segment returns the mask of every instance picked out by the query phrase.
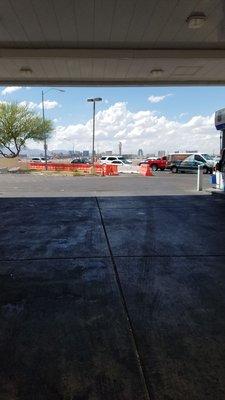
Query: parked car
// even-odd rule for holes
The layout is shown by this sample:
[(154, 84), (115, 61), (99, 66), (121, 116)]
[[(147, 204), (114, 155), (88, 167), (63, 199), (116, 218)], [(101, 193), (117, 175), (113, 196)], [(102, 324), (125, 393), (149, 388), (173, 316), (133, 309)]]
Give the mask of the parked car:
[(144, 162), (140, 162), (139, 165), (139, 166), (143, 164), (148, 164), (153, 171), (157, 171), (159, 168), (161, 171), (165, 170), (165, 169), (167, 165), (167, 158), (165, 155), (164, 157), (155, 159), (154, 158), (148, 159), (147, 158)]
[(130, 162), (129, 162), (126, 160), (114, 160), (109, 164), (113, 165), (124, 166), (130, 165), (129, 166), (131, 165)]
[(89, 164), (89, 161), (86, 159), (78, 158), (76, 158), (72, 160), (71, 163), (84, 164)]
[(211, 166), (204, 162), (194, 160), (190, 160), (189, 157), (182, 161), (178, 161), (172, 165), (171, 166), (170, 168), (172, 173), (176, 173), (180, 172), (185, 173), (196, 173), (198, 170), (198, 166), (201, 165), (202, 165), (204, 174), (212, 173), (213, 169), (213, 166)]
[[(130, 161), (126, 160), (123, 156), (102, 156), (100, 160), (100, 164), (113, 164), (115, 162), (121, 161), (122, 163), (127, 164), (131, 164)], [(121, 163), (120, 165), (122, 165)]]
[(118, 156), (118, 159), (126, 163), (127, 164), (132, 164), (132, 160), (127, 159), (123, 156)]
[[(33, 157), (31, 160), (31, 162), (34, 162), (45, 163), (45, 158), (43, 157)], [(46, 161), (49, 162), (49, 160)]]

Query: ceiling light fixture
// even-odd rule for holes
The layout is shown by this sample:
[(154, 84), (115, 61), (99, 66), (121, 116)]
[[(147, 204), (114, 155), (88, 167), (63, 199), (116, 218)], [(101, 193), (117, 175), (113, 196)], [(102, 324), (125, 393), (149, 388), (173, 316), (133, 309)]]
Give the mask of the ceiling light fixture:
[(190, 14), (186, 20), (186, 21), (188, 25), (189, 29), (198, 29), (202, 27), (206, 21), (207, 19), (205, 14), (201, 12), (195, 12), (197, 13)]
[(151, 74), (154, 78), (158, 78), (161, 77), (164, 71), (161, 69), (155, 69), (151, 70), (150, 74), (151, 72)]
[(31, 75), (33, 71), (32, 70), (30, 67), (21, 67), (20, 69), (20, 73), (26, 76), (29, 75)]

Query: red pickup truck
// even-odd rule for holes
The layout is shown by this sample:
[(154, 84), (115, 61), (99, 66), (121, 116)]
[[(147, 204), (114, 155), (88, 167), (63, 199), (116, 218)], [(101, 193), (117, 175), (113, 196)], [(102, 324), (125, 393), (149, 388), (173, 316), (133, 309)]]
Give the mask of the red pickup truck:
[(146, 159), (146, 160), (139, 163), (139, 165), (144, 164), (149, 164), (150, 168), (154, 171), (157, 171), (159, 169), (163, 171), (166, 168), (167, 164), (167, 158), (165, 155), (164, 157), (156, 159)]

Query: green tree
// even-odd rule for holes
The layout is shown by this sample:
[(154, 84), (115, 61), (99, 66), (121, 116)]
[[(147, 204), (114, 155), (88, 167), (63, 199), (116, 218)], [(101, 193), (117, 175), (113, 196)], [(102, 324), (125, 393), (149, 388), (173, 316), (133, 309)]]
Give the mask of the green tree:
[(0, 103), (0, 154), (7, 158), (13, 158), (19, 155), (21, 149), (25, 147), (26, 142), (31, 139), (35, 141), (40, 141), (44, 140), (44, 136), (49, 137), (53, 129), (53, 124), (51, 120), (46, 120), (43, 122), (42, 118), (32, 111), (26, 106), (20, 105), (16, 103)]

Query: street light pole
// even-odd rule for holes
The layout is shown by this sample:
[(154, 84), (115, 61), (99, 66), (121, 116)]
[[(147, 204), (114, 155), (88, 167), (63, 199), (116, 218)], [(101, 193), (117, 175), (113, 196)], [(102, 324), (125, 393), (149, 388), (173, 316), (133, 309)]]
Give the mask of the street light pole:
[[(51, 88), (47, 90), (44, 92), (42, 89), (42, 111), (43, 127), (44, 130), (45, 115), (44, 102), (44, 95), (50, 91), (54, 90), (57, 91), (61, 92), (65, 92), (65, 90), (56, 88)], [(48, 170), (47, 157), (47, 135), (45, 131), (44, 132), (44, 150), (45, 166), (45, 170)]]
[(95, 155), (95, 101), (93, 101), (93, 130), (92, 145), (92, 163), (94, 167)]
[[(45, 170), (49, 169), (48, 168), (47, 161), (47, 136), (45, 130), (44, 133), (44, 150), (45, 166)], [(44, 102), (44, 92), (42, 89), (42, 110), (43, 126), (43, 130), (44, 128), (45, 117)]]
[(92, 163), (94, 167), (95, 155), (95, 115), (96, 107), (95, 103), (98, 101), (102, 101), (102, 98), (90, 98), (86, 100), (89, 102), (93, 102), (93, 126), (92, 143)]

